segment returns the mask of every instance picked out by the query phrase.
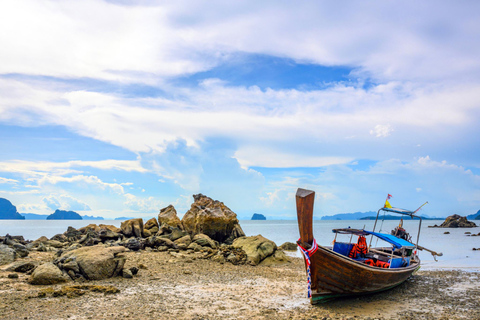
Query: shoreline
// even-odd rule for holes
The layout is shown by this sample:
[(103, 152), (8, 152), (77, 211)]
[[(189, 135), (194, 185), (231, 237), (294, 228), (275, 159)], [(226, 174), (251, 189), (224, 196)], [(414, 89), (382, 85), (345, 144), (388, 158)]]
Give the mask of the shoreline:
[[(132, 279), (118, 277), (82, 283), (97, 286), (113, 286), (120, 291), (114, 295), (88, 291), (74, 297), (48, 294), (43, 298), (38, 295), (45, 289), (55, 292), (79, 284), (73, 281), (60, 285), (34, 286), (27, 283), (28, 275), (19, 273), (19, 279), (7, 278), (10, 272), (0, 271), (0, 313), (3, 319), (199, 319), (397, 319), (463, 319), (480, 318), (480, 271), (445, 270), (431, 271), (422, 269), (400, 286), (382, 293), (339, 299), (328, 303), (312, 306), (306, 296), (307, 287), (303, 259), (292, 257), (290, 263), (276, 266), (258, 266), (223, 264), (217, 262), (164, 252), (145, 251), (139, 252), (124, 252), (127, 267), (138, 267), (140, 272)], [(27, 259), (40, 262), (52, 260), (53, 252), (33, 252)]]

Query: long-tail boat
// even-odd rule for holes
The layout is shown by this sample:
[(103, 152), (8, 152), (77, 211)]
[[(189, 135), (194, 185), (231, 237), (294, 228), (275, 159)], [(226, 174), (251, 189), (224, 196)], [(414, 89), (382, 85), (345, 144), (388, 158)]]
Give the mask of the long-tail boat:
[[(392, 288), (402, 283), (420, 268), (420, 259), (416, 253), (417, 249), (426, 249), (418, 246), (418, 240), (421, 224), (421, 217), (415, 215), (416, 211), (385, 207), (378, 210), (375, 225), (376, 226), (380, 211), (416, 217), (420, 220), (419, 232), (417, 238), (417, 244), (413, 244), (408, 241), (389, 234), (375, 232), (375, 228), (371, 231), (347, 228), (343, 229), (334, 229), (335, 239), (332, 247), (317, 245), (313, 235), (313, 211), (315, 192), (299, 188), (296, 194), (297, 213), (300, 237), (297, 242), (305, 258), (308, 281), (308, 295), (312, 304), (315, 304), (339, 297), (378, 292)], [(372, 237), (378, 237), (392, 246), (371, 248)], [(337, 234), (350, 234), (350, 242), (344, 242), (337, 241)], [(354, 235), (358, 236), (359, 242), (356, 244), (351, 242)], [(371, 236), (370, 245), (365, 245), (367, 236)]]

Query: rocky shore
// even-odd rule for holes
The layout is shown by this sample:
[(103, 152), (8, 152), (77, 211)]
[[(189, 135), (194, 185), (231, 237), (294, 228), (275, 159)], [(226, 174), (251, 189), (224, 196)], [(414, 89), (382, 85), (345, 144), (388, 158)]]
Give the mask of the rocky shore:
[[(316, 306), (311, 306), (306, 296), (306, 281), (303, 261), (299, 258), (291, 258), (291, 262), (274, 266), (221, 264), (211, 260), (175, 254), (171, 252), (137, 251), (128, 251), (122, 254), (126, 257), (125, 268), (137, 268), (138, 273), (131, 278), (119, 277), (88, 281), (82, 285), (72, 282), (50, 285), (29, 285), (29, 275), (21, 272), (12, 272), (0, 267), (0, 313), (3, 319), (476, 319), (480, 318), (479, 284), (480, 273), (456, 271), (421, 271), (400, 286), (384, 293), (352, 298), (347, 298)], [(56, 254), (52, 252), (32, 252), (27, 259), (34, 263), (51, 261)], [(10, 275), (17, 274), (18, 278)]]
[(42, 237), (34, 241), (26, 240), (21, 236), (0, 236), (0, 319), (411, 319), (480, 319), (480, 272), (430, 271), (420, 272), (395, 289), (378, 294), (338, 300), (317, 306), (311, 306), (306, 296), (306, 277), (303, 259), (287, 256), (283, 250), (297, 250), (294, 243), (286, 243), (279, 247), (273, 242), (259, 235), (246, 237), (234, 213), (222, 203), (200, 194), (194, 196), (194, 202), (181, 221), (172, 205), (161, 209), (158, 218), (152, 218), (144, 223), (142, 219), (127, 220), (119, 227), (92, 224), (77, 230), (71, 227), (63, 233), (50, 238)]

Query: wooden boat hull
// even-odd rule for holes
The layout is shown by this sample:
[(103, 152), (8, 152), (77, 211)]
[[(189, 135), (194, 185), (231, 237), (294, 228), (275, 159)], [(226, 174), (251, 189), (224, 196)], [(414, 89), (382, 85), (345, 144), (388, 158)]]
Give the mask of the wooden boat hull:
[(402, 283), (416, 271), (420, 268), (420, 261), (413, 262), (409, 267), (388, 269), (370, 266), (360, 262), (351, 259), (322, 246), (318, 246), (318, 250), (310, 257), (311, 261), (311, 273), (312, 281), (311, 285), (312, 291), (311, 303), (316, 304), (334, 298), (345, 296), (373, 293), (389, 289), (394, 287)]

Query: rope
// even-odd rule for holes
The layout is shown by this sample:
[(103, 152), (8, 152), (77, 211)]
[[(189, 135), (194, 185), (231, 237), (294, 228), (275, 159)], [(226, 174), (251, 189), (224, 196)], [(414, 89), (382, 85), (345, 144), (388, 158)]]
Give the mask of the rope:
[(311, 298), (311, 273), (310, 268), (311, 262), (310, 257), (317, 251), (318, 247), (318, 246), (316, 242), (314, 238), (313, 241), (312, 246), (309, 250), (304, 248), (299, 244), (298, 243), (302, 239), (299, 239), (297, 243), (298, 247), (299, 245), (300, 250), (303, 254), (304, 255), (307, 266), (307, 270), (308, 290), (308, 298)]

